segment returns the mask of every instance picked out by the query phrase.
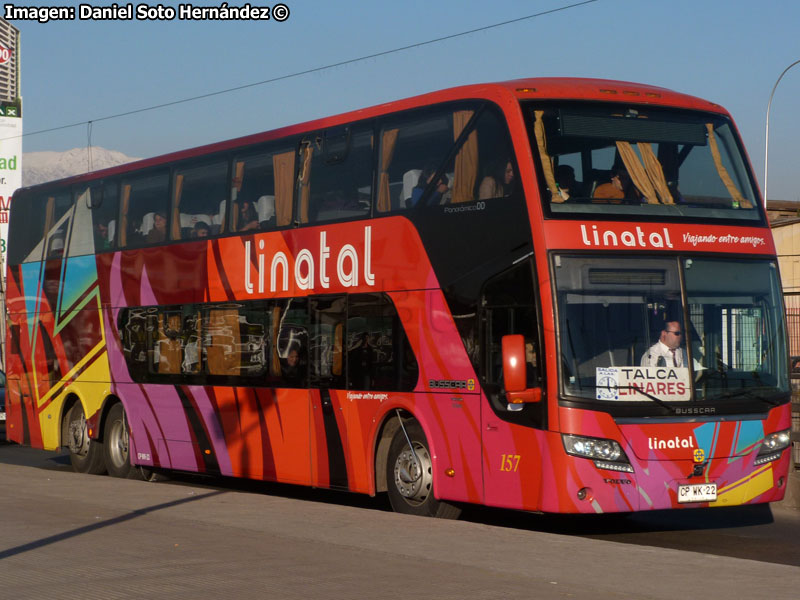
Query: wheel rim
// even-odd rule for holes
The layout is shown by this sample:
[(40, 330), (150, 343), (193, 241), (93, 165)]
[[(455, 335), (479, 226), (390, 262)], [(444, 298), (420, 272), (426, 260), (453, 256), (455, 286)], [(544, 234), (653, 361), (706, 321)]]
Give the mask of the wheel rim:
[(85, 416), (81, 410), (79, 417), (71, 420), (69, 424), (69, 436), (68, 441), (69, 449), (71, 453), (84, 458), (88, 454), (89, 446), (89, 438), (87, 430), (87, 426)]
[(121, 467), (128, 463), (128, 452), (129, 434), (122, 419), (113, 422), (110, 428), (107, 442), (109, 453), (109, 457), (112, 463), (117, 467)]
[(410, 505), (421, 505), (427, 498), (430, 493), (432, 485), (432, 464), (429, 452), (425, 446), (419, 442), (413, 442), (414, 453), (408, 446), (397, 457), (394, 467), (394, 482), (398, 492)]

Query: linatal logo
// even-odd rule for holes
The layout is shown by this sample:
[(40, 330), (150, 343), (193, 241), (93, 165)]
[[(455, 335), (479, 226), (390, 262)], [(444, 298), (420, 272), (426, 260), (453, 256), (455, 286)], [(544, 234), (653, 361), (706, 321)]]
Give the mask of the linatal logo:
[(12, 49), (6, 47), (0, 42), (0, 65), (8, 63), (11, 58), (13, 51)]
[(648, 448), (652, 450), (655, 449), (667, 449), (688, 448), (692, 449), (696, 448), (693, 437), (691, 436), (683, 438), (676, 436), (672, 439), (660, 439), (657, 437), (648, 437)]

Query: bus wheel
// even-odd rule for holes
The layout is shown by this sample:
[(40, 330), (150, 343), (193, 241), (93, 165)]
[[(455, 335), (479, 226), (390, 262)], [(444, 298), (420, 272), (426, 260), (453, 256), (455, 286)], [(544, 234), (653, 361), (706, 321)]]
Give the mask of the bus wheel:
[(110, 475), (122, 478), (137, 477), (138, 471), (132, 467), (129, 455), (129, 432), (122, 404), (117, 403), (111, 407), (106, 418), (104, 437), (105, 462)]
[(388, 494), (393, 511), (401, 513), (442, 518), (457, 518), (461, 511), (457, 506), (435, 499), (433, 491), (433, 473), (432, 460), (424, 433), (418, 422), (410, 421), (403, 424), (409, 439), (407, 439), (402, 427), (398, 428), (393, 437), (389, 449), (386, 474)]
[(98, 440), (94, 440), (89, 437), (85, 415), (82, 405), (78, 402), (68, 411), (66, 429), (66, 440), (70, 455), (70, 460), (74, 471), (79, 473), (94, 474), (103, 474), (106, 470), (103, 453), (103, 443)]

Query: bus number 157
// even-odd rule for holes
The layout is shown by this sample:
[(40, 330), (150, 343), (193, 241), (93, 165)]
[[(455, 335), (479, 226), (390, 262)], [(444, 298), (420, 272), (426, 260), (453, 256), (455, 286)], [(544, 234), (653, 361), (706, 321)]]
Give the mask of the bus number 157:
[(516, 454), (501, 454), (501, 472), (517, 472), (521, 456)]

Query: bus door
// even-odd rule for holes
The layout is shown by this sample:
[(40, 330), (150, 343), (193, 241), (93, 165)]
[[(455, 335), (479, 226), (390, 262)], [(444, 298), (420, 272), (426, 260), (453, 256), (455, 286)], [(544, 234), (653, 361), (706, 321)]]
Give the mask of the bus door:
[(485, 284), (481, 298), (482, 374), (481, 428), (482, 432), (484, 497), (486, 504), (514, 508), (529, 508), (538, 504), (541, 476), (541, 445), (546, 417), (544, 400), (521, 404), (511, 404), (505, 388), (502, 348), (504, 336), (521, 335), (524, 341), (526, 361), (526, 386), (540, 398), (543, 390), (543, 365), (541, 359), (538, 316), (533, 283), (533, 266), (530, 260), (523, 262), (491, 279)]

